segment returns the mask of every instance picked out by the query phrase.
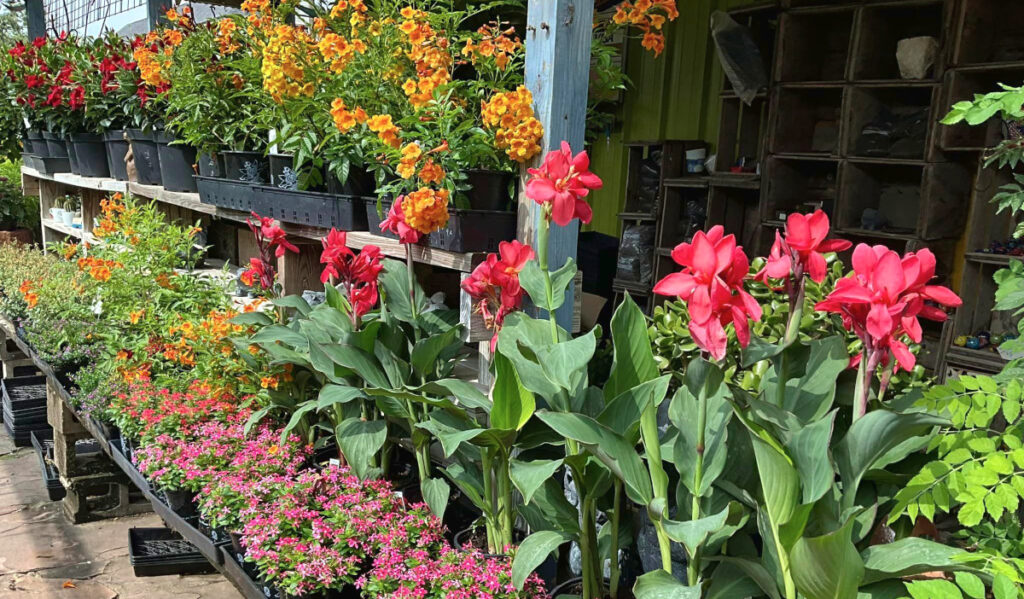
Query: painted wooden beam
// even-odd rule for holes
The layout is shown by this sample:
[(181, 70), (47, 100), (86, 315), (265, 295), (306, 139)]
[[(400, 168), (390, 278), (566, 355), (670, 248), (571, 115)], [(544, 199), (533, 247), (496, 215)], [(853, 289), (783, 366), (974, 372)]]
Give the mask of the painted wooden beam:
[[(537, 164), (548, 150), (558, 148), (563, 140), (568, 142), (576, 153), (583, 149), (590, 69), (592, 30), (594, 14), (593, 0), (529, 0), (527, 17), (525, 79), (526, 85), (533, 93), (536, 116), (543, 125), (545, 133), (541, 144), (544, 151), (536, 160)], [(576, 259), (579, 222), (575, 219), (568, 227), (553, 226), (550, 236), (549, 261), (552, 271), (564, 264), (567, 258)], [(539, 206), (524, 196), (526, 176), (524, 168), (519, 201), (518, 239), (536, 247), (536, 234), (540, 217)], [(571, 331), (575, 290), (570, 286), (566, 300), (557, 313), (558, 321), (563, 328)]]
[(46, 20), (45, 9), (43, 0), (25, 0), (28, 37), (32, 39), (46, 36)]
[(155, 30), (158, 26), (166, 21), (166, 13), (171, 7), (171, 0), (147, 0), (147, 6), (148, 26), (150, 31)]

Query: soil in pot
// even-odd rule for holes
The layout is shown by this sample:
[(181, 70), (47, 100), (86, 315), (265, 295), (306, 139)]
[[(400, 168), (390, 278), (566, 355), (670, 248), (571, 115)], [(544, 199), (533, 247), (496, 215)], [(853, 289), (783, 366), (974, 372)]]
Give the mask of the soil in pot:
[(472, 210), (487, 210), (504, 211), (510, 208), (517, 184), (517, 179), (513, 174), (497, 171), (475, 169), (465, 171), (470, 189), (465, 192)]
[(162, 185), (166, 190), (180, 192), (197, 192), (194, 176), (194, 165), (196, 161), (196, 150), (188, 145), (172, 144), (174, 137), (163, 132), (159, 132), (154, 136), (157, 142)]
[(129, 144), (124, 138), (124, 130), (114, 130), (104, 133), (103, 137), (106, 155), (110, 176), (119, 181), (127, 181), (128, 178), (125, 157), (129, 148)]
[(160, 168), (158, 148), (153, 135), (138, 129), (128, 129), (126, 131), (131, 147), (138, 179), (138, 183), (146, 185), (161, 185), (162, 180)]
[(54, 158), (69, 158), (66, 145), (64, 139), (60, 136), (47, 131), (42, 133), (47, 149), (47, 156)]
[(269, 167), (267, 159), (261, 154), (256, 152), (232, 151), (227, 151), (222, 153), (225, 171), (225, 178), (232, 180), (258, 184), (267, 183)]
[(224, 170), (222, 158), (220, 153), (200, 153), (197, 159), (197, 164), (200, 176), (219, 178), (224, 178)]
[(76, 159), (78, 164), (79, 174), (86, 177), (109, 177), (110, 173), (105, 144), (102, 137), (97, 134), (75, 134), (70, 137), (71, 142), (70, 147), (73, 153), (72, 165), (74, 169)]
[(69, 161), (72, 174), (81, 175), (79, 163), (77, 157), (74, 145), (69, 138), (64, 141)]

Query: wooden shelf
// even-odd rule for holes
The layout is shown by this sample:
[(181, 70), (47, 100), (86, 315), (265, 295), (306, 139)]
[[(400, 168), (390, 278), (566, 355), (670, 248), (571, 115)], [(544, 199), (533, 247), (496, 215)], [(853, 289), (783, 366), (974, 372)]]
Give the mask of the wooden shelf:
[(896, 240), (909, 241), (916, 239), (916, 236), (912, 233), (896, 233), (876, 230), (872, 230), (859, 228), (848, 227), (846, 228), (837, 229), (838, 235), (847, 235), (865, 238), (872, 238)]
[(1019, 256), (1004, 254), (998, 254), (986, 252), (966, 252), (965, 259), (970, 262), (981, 264), (986, 264), (1002, 266), (1007, 266), (1014, 261), (1024, 261), (1024, 256)]
[(176, 192), (167, 190), (161, 186), (145, 185), (138, 183), (132, 182), (128, 184), (128, 189), (132, 194), (205, 214), (213, 215), (217, 213), (217, 207), (201, 203), (198, 193), (182, 192)]
[(973, 349), (953, 345), (947, 349), (946, 358), (946, 362), (951, 365), (986, 370), (997, 372), (1008, 362), (1002, 358), (997, 351), (989, 348)]
[(45, 174), (27, 166), (22, 166), (21, 169), (23, 175), (38, 179), (50, 181), (79, 188), (100, 191), (119, 192), (123, 193), (127, 191), (128, 183), (107, 178), (95, 178), (78, 176), (71, 173), (65, 173)]
[(622, 279), (616, 278), (613, 281), (613, 288), (624, 289), (629, 291), (633, 291), (645, 294), (646, 295), (651, 293), (652, 288), (652, 284), (645, 284), (634, 281), (630, 281)]
[(743, 189), (750, 189), (752, 190), (761, 188), (761, 175), (756, 173), (724, 173), (713, 175), (709, 182), (712, 187), (725, 187)]
[(636, 213), (630, 213), (624, 212), (618, 214), (619, 220), (632, 221), (655, 221), (657, 217), (653, 214), (640, 212)]
[(710, 181), (710, 177), (704, 176), (690, 176), (686, 177), (665, 178), (662, 185), (667, 188), (704, 188), (708, 187)]
[(70, 227), (60, 222), (55, 221), (51, 219), (43, 219), (40, 224), (47, 229), (91, 243), (95, 243), (96, 238), (89, 233), (82, 230), (82, 228)]

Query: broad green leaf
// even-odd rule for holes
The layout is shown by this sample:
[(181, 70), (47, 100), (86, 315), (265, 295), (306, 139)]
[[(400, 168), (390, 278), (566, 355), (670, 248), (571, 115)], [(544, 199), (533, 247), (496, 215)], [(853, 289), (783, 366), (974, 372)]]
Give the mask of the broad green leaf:
[(864, 583), (868, 584), (887, 579), (894, 579), (934, 571), (968, 571), (973, 570), (955, 558), (967, 554), (964, 550), (921, 538), (909, 537), (889, 544), (875, 545), (867, 548), (862, 554), (865, 570)]
[(738, 502), (730, 502), (727, 507), (715, 514), (697, 520), (683, 521), (675, 521), (666, 519), (663, 523), (664, 531), (672, 540), (682, 543), (687, 549), (689, 555), (693, 555), (696, 549), (704, 544), (710, 536), (726, 527), (727, 523), (734, 523), (739, 521), (743, 513), (743, 509)]
[(1020, 591), (1017, 585), (1009, 578), (1005, 575), (1000, 573), (994, 576), (992, 586), (992, 591), (995, 599), (1018, 599), (1020, 596)]
[(492, 427), (501, 430), (521, 430), (532, 416), (536, 407), (534, 394), (523, 386), (511, 362), (502, 353), (496, 353), (493, 358), (495, 369), (495, 381), (492, 390), (492, 400), (493, 404), (490, 410), (490, 423)]
[(375, 357), (354, 346), (341, 344), (327, 345), (314, 344), (314, 346), (325, 354), (330, 360), (359, 374), (368, 384), (381, 389), (386, 389), (390, 388), (389, 380)]
[(596, 339), (593, 330), (572, 340), (534, 349), (545, 377), (563, 390), (572, 392), (587, 373), (587, 367), (593, 357), (596, 346)]
[(968, 572), (955, 572), (954, 577), (957, 585), (972, 599), (985, 599), (985, 586), (981, 579), (976, 575)]
[(832, 488), (835, 478), (835, 473), (829, 454), (829, 449), (836, 412), (826, 416), (803, 427), (793, 433), (786, 444), (786, 448), (792, 458), (801, 477), (802, 503), (810, 504), (816, 501)]
[(963, 599), (963, 595), (958, 587), (950, 581), (941, 579), (916, 581), (907, 583), (906, 587), (912, 599)]
[(772, 526), (777, 535), (779, 527), (788, 522), (795, 512), (798, 505), (801, 491), (799, 474), (790, 459), (777, 448), (751, 432), (751, 437), (762, 488), (764, 504)]
[(317, 407), (318, 410), (323, 410), (335, 404), (346, 403), (358, 399), (366, 398), (359, 388), (349, 386), (333, 384), (328, 384), (321, 388), (318, 396)]
[(597, 419), (600, 423), (623, 434), (628, 439), (638, 438), (632, 429), (639, 427), (639, 420), (644, 409), (653, 403), (656, 407), (663, 401), (667, 393), (672, 378), (670, 373), (655, 379), (647, 381), (625, 391), (608, 401)]
[[(762, 563), (751, 558), (735, 557), (718, 557), (716, 560), (735, 567), (756, 583), (760, 590), (771, 599), (780, 599), (780, 595), (778, 589), (775, 579)], [(731, 595), (729, 598), (724, 597), (721, 599), (732, 599)]]
[(659, 569), (647, 573), (637, 578), (633, 588), (633, 593), (636, 599), (701, 599), (701, 588), (697, 586), (687, 586), (665, 571)]
[(445, 457), (451, 457), (463, 443), (471, 441), (483, 433), (484, 429), (466, 426), (466, 424), (455, 417), (441, 410), (435, 410), (428, 420), (419, 423), (417, 427), (428, 432), (441, 443)]
[(252, 325), (263, 326), (269, 325), (274, 322), (272, 318), (263, 312), (248, 312), (239, 314), (230, 319), (229, 322), (236, 325), (248, 326)]
[(411, 353), (410, 362), (417, 373), (424, 377), (433, 377), (435, 372), (438, 358), (446, 348), (459, 341), (460, 328), (453, 328), (444, 333), (429, 336), (416, 343)]
[(546, 530), (533, 533), (521, 543), (514, 556), (512, 566), (512, 582), (516, 589), (522, 590), (526, 580), (545, 559), (560, 546), (570, 540), (569, 536), (562, 532)]
[(563, 460), (544, 460), (540, 459), (526, 460), (513, 459), (509, 459), (509, 474), (513, 483), (523, 496), (523, 502), (529, 504), (534, 494), (547, 480), (551, 479), (563, 464)]
[(462, 407), (477, 409), (490, 409), (490, 402), (480, 390), (471, 383), (458, 379), (441, 379), (436, 381), (432, 381), (418, 387), (414, 387), (410, 390), (437, 396), (456, 398)]
[(375, 457), (383, 446), (387, 438), (387, 428), (386, 421), (382, 419), (365, 421), (357, 418), (350, 418), (340, 423), (335, 430), (335, 434), (338, 445), (353, 471), (359, 478), (364, 479), (372, 475), (377, 469), (371, 465)]
[[(403, 322), (415, 324), (412, 311), (412, 304), (407, 267), (405, 263), (390, 258), (383, 261), (384, 268), (379, 278), (381, 287), (384, 292), (383, 302), (391, 313), (397, 318)], [(422, 313), (426, 306), (426, 297), (419, 284), (414, 282), (415, 298), (418, 313)]]
[[(673, 452), (673, 461), (680, 474), (680, 479), (692, 495), (705, 496), (725, 469), (728, 452), (728, 424), (734, 412), (728, 400), (731, 395), (721, 370), (704, 359), (690, 361), (683, 383), (676, 392), (669, 407), (669, 416), (672, 423), (679, 432)], [(699, 489), (697, 484), (698, 444), (701, 434), (698, 425), (702, 420), (701, 413), (703, 409), (705, 428), (703, 432), (704, 444), (703, 461)]]
[(763, 594), (761, 589), (757, 582), (735, 565), (727, 563), (723, 563), (715, 568), (714, 574), (711, 578), (711, 585), (706, 594), (704, 599), (729, 599), (757, 597)]
[(304, 316), (309, 315), (312, 309), (308, 302), (300, 295), (290, 295), (285, 297), (275, 298), (272, 302), (273, 304), (280, 307), (295, 309), (300, 314)]
[(551, 298), (548, 297), (544, 274), (536, 260), (528, 261), (520, 273), (520, 284), (527, 293), (535, 306), (544, 310), (552, 311), (556, 310), (564, 303), (567, 286), (575, 276), (577, 269), (573, 260), (569, 259), (566, 264), (557, 270), (550, 273), (551, 285)]
[(569, 503), (565, 496), (564, 490), (561, 479), (547, 479), (534, 493), (531, 503), (519, 506), (518, 510), (533, 530), (545, 530), (552, 529), (567, 532), (574, 535), (579, 535), (579, 513), (576, 507)]
[(531, 317), (518, 311), (507, 316), (498, 338), (498, 351), (512, 362), (524, 386), (533, 392), (543, 397), (551, 402), (560, 393), (560, 388), (548, 378), (540, 364), (535, 353), (536, 349), (553, 344), (549, 323)]
[(841, 528), (831, 533), (815, 537), (803, 537), (797, 540), (790, 552), (790, 556), (793, 579), (800, 593), (808, 599), (855, 599), (864, 574), (864, 566), (852, 539), (853, 518)]
[(450, 486), (444, 479), (435, 477), (422, 480), (420, 486), (424, 501), (428, 506), (433, 514), (439, 519), (443, 519), (449, 501), (450, 493)]
[(655, 378), (659, 375), (648, 333), (646, 318), (627, 292), (622, 302), (616, 309), (611, 321), (610, 327), (613, 345), (613, 364), (604, 391), (606, 403), (626, 391)]

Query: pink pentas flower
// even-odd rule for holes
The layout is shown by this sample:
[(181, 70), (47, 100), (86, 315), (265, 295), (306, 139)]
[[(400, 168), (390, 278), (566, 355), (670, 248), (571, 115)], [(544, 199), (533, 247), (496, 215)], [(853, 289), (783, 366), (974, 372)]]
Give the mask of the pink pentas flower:
[(382, 232), (389, 232), (399, 237), (399, 241), (406, 244), (417, 243), (420, 239), (421, 233), (406, 223), (404, 212), (402, 208), (402, 203), (404, 200), (404, 196), (399, 196), (392, 204), (387, 217), (380, 223), (379, 227)]
[(759, 321), (762, 314), (761, 306), (744, 288), (744, 281), (749, 269), (749, 261), (741, 247), (737, 245), (734, 235), (724, 235), (724, 228), (717, 224), (707, 232), (697, 231), (691, 243), (680, 243), (672, 252), (672, 259), (684, 269), (680, 272), (669, 274), (655, 285), (654, 292), (660, 295), (677, 296), (686, 303), (690, 318), (689, 329), (696, 344), (718, 361), (725, 357), (728, 340), (724, 326), (732, 322), (741, 347), (746, 347), (750, 340), (749, 319)]
[(601, 188), (603, 184), (600, 178), (589, 170), (589, 157), (585, 151), (574, 156), (568, 143), (563, 141), (560, 150), (549, 151), (540, 168), (528, 169), (532, 177), (527, 183), (526, 195), (540, 205), (550, 205), (551, 219), (560, 226), (566, 226), (574, 218), (578, 218), (584, 223), (590, 223), (592, 216), (592, 209), (584, 199), (591, 190)]
[(799, 278), (805, 273), (814, 281), (818, 283), (823, 281), (827, 273), (827, 265), (823, 254), (847, 250), (852, 245), (849, 241), (837, 239), (827, 239), (830, 229), (828, 216), (821, 210), (816, 210), (812, 215), (793, 213), (788, 216), (785, 228), (785, 236), (780, 235), (778, 230), (765, 266), (756, 276), (761, 280), (768, 278), (783, 279), (793, 275)]
[(846, 328), (855, 332), (864, 344), (870, 365), (888, 364), (890, 354), (895, 358), (897, 369), (911, 370), (916, 365), (916, 358), (901, 338), (905, 335), (916, 344), (922, 340), (922, 331), (918, 317), (942, 322), (948, 317), (940, 307), (958, 307), (963, 301), (947, 287), (928, 284), (935, 276), (936, 259), (929, 249), (908, 253), (901, 258), (898, 253), (882, 245), (858, 244), (853, 253), (854, 274), (838, 281), (834, 290), (827, 298), (816, 305), (816, 309), (839, 314)]

